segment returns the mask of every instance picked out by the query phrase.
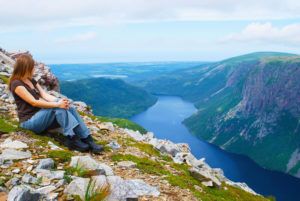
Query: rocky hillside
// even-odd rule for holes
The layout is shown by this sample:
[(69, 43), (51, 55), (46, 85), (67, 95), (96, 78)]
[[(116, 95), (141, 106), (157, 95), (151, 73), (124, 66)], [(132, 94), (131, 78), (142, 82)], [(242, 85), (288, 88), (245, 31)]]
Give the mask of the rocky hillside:
[(178, 95), (193, 102), (198, 109), (198, 112), (184, 121), (191, 131), (201, 138), (232, 152), (243, 154), (247, 155), (262, 166), (266, 168), (282, 171), (300, 178), (300, 159), (299, 155), (300, 141), (300, 82), (299, 78), (300, 74), (300, 56), (283, 53), (261, 52), (240, 56), (212, 64), (199, 67), (167, 75), (150, 80), (144, 86), (154, 93)]
[[(221, 169), (213, 169), (202, 159), (198, 160), (190, 152), (189, 146), (183, 143), (175, 144), (169, 141), (156, 139), (150, 131), (143, 135), (138, 131), (131, 130), (125, 127), (143, 130), (129, 121), (116, 119), (108, 119), (116, 123), (105, 122), (108, 118), (95, 117), (84, 103), (70, 101), (78, 110), (84, 121), (92, 132), (92, 136), (98, 144), (102, 144), (105, 148), (103, 155), (94, 155), (90, 153), (81, 153), (69, 150), (63, 146), (64, 137), (60, 133), (37, 135), (20, 127), (18, 121), (14, 101), (10, 94), (5, 90), (8, 77), (11, 73), (14, 59), (9, 53), (1, 50), (0, 55), (1, 78), (0, 83), (0, 168), (0, 200), (17, 200), (21, 201), (50, 200), (108, 200), (112, 201), (119, 200), (225, 200), (267, 200), (252, 190), (244, 183), (232, 182), (225, 177)], [(39, 83), (56, 96), (63, 96), (56, 91), (60, 88), (56, 83), (55, 78), (44, 64), (38, 63), (37, 67), (42, 65), (48, 76), (39, 73), (35, 75)]]

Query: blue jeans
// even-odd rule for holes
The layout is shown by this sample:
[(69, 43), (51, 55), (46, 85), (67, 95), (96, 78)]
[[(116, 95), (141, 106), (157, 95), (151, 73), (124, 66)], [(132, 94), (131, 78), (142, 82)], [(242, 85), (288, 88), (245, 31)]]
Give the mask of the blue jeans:
[[(60, 126), (62, 127), (63, 132), (65, 136), (70, 135), (68, 136), (72, 136), (75, 134), (79, 136), (77, 137), (84, 138), (91, 134), (89, 130), (77, 112), (76, 108), (72, 106), (69, 106), (69, 110), (58, 108), (43, 108), (41, 109), (28, 120), (24, 122), (21, 123), (22, 128), (30, 130), (36, 133), (40, 133), (46, 130), (53, 122), (55, 118)], [(56, 99), (55, 102), (56, 102), (60, 99)]]

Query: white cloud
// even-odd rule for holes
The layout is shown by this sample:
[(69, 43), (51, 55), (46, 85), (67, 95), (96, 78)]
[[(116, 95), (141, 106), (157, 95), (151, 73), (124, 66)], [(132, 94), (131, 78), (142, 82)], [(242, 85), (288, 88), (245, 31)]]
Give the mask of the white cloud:
[(96, 34), (96, 33), (91, 31), (83, 34), (79, 34), (69, 37), (58, 38), (53, 41), (54, 42), (59, 43), (63, 43), (78, 42), (87, 41), (95, 38)]
[(263, 24), (261, 23), (252, 23), (247, 26), (241, 33), (233, 33), (221, 39), (221, 42), (231, 42), (235, 41), (240, 42), (251, 42), (255, 41), (262, 42), (271, 42), (292, 45), (300, 45), (300, 23), (298, 23), (287, 25), (281, 28), (275, 27), (269, 22)]
[(10, 30), (16, 27), (23, 29), (51, 29), (64, 26), (74, 26), (95, 25), (111, 23), (162, 21), (206, 20), (244, 20), (283, 19), (300, 18), (300, 1), (296, 0), (263, 0), (209, 0), (153, 0), (149, 1), (135, 0), (113, 0), (109, 1), (105, 0), (43, 0), (39, 1), (33, 0), (0, 0), (1, 9), (0, 16), (0, 30)]

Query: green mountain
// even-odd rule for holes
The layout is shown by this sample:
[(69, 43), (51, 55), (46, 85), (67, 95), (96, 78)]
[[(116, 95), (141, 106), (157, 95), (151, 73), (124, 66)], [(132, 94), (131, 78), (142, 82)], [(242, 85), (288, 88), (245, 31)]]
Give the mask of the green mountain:
[(219, 146), (223, 149), (248, 156), (262, 166), (267, 168), (286, 172), (295, 176), (300, 177), (300, 66), (300, 56), (285, 53), (263, 52), (258, 52), (228, 59), (223, 61), (170, 73), (146, 80), (142, 85), (151, 92), (158, 94), (177, 95), (194, 103), (198, 110), (196, 113), (183, 122), (190, 130), (193, 133), (202, 139)]
[(121, 80), (117, 79), (94, 78), (92, 79), (87, 79), (61, 82), (60, 87), (61, 89), (61, 93), (75, 100), (79, 100), (87, 103), (92, 106), (93, 111), (96, 115), (123, 118), (127, 118), (139, 113), (145, 110), (156, 102), (156, 97), (150, 94), (143, 89), (135, 86), (130, 85)]

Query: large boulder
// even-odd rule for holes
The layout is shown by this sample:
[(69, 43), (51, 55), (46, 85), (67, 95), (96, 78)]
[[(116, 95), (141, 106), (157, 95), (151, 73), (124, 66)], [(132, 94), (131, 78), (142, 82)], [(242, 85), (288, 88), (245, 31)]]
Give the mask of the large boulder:
[(104, 170), (106, 176), (113, 176), (114, 174), (113, 170), (107, 165), (103, 163), (100, 163), (93, 159), (90, 155), (85, 155), (87, 156), (75, 156), (71, 158), (70, 166), (73, 167), (79, 166), (85, 168), (83, 169), (92, 170)]
[(172, 142), (168, 140), (169, 141), (167, 141), (160, 146), (159, 151), (162, 153), (167, 153), (174, 157), (176, 156), (176, 154), (181, 152), (178, 146), (176, 145)]
[(68, 198), (68, 199), (72, 199), (73, 194), (74, 195), (76, 195), (80, 196), (81, 199), (84, 200), (85, 193), (88, 186), (88, 184), (90, 180), (89, 178), (83, 178), (77, 177), (76, 179), (72, 180), (72, 181), (65, 189), (64, 193), (67, 194)]
[(38, 201), (40, 198), (40, 194), (32, 191), (27, 187), (23, 185), (19, 186), (15, 186), (9, 193), (7, 201)]
[(211, 175), (209, 171), (205, 170), (192, 167), (188, 169), (190, 174), (192, 174), (190, 175), (199, 181), (204, 182), (211, 181), (213, 182), (213, 186), (219, 188), (221, 187), (221, 183), (215, 176)]

